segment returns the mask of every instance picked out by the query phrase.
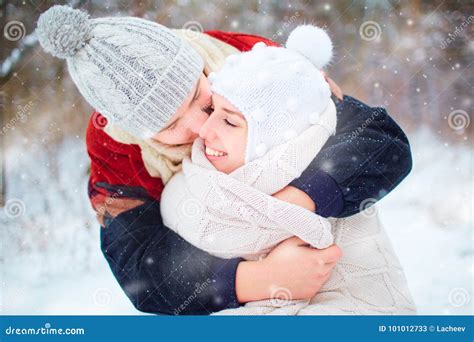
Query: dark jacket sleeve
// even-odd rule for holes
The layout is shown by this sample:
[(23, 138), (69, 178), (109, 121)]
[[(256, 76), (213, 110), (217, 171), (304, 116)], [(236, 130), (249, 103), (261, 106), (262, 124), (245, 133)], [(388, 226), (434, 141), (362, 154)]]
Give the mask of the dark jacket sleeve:
[(323, 148), (307, 169), (303, 173), (300, 178), (294, 180), (291, 184), (309, 195), (316, 204), (316, 213), (326, 217), (344, 217), (352, 215), (371, 206), (391, 191), (408, 175), (412, 167), (412, 161), (409, 143), (405, 134), (384, 108), (376, 107), (371, 107), (349, 96), (345, 96), (341, 102), (334, 97), (337, 109), (337, 120), (336, 134), (330, 137)]
[(138, 310), (149, 313), (206, 315), (219, 310), (238, 307), (235, 291), (235, 280), (237, 264), (243, 259), (219, 259), (193, 246), (162, 224), (159, 202), (149, 201), (144, 204), (121, 214), (114, 218), (106, 220), (105, 227), (101, 227), (101, 247), (113, 273), (126, 294)]

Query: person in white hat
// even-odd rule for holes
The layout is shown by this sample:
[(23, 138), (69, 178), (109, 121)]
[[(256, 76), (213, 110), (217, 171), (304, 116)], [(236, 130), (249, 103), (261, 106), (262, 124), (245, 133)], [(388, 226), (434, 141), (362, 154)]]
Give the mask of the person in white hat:
[(164, 190), (161, 199), (161, 215), (165, 224), (193, 245), (218, 257), (229, 258), (243, 257), (248, 260), (261, 260), (279, 243), (292, 236), (297, 236), (314, 248), (325, 249), (337, 241), (343, 250), (343, 256), (323, 292), (308, 300), (295, 300), (291, 291), (275, 291), (271, 300), (249, 303), (242, 308), (226, 310), (218, 314), (243, 315), (282, 314), (286, 315), (375, 314), (415, 314), (416, 310), (401, 265), (379, 220), (360, 214), (331, 221), (314, 213), (312, 208), (295, 205), (292, 200), (280, 201), (271, 196), (285, 187), (305, 170), (336, 129), (336, 107), (331, 98), (330, 88), (319, 70), (329, 62), (332, 54), (332, 43), (325, 31), (315, 26), (305, 25), (296, 28), (289, 37), (285, 47), (268, 47), (262, 43), (256, 44), (252, 51), (229, 57), (221, 70), (209, 76), (213, 93), (214, 112), (200, 130), (200, 138), (194, 142), (191, 158), (183, 160), (183, 170), (173, 176)]

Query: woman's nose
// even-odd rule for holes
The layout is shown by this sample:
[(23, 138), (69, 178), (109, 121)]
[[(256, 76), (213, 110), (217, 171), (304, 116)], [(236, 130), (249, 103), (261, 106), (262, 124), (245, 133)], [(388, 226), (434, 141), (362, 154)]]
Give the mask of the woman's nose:
[(202, 139), (206, 139), (208, 140), (212, 139), (215, 135), (214, 133), (215, 131), (215, 124), (214, 122), (215, 120), (212, 115), (208, 117), (208, 118), (202, 125), (199, 131), (199, 135)]
[(204, 125), (206, 121), (209, 117), (209, 115), (201, 111), (199, 111), (193, 118), (193, 119), (190, 123), (189, 127), (192, 132), (196, 134), (199, 134), (200, 131), (203, 125)]

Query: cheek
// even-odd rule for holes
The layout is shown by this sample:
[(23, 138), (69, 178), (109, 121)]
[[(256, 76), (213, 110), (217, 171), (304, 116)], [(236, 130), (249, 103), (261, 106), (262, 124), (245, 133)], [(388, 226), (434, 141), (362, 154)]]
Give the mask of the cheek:
[(239, 146), (240, 162), (243, 164), (245, 160), (245, 155), (247, 144), (247, 137), (246, 130), (242, 130), (240, 135), (239, 136)]
[(233, 134), (227, 134), (227, 146), (229, 147), (229, 151), (231, 155), (231, 158), (234, 162), (239, 164), (239, 166), (242, 165), (245, 159), (246, 142), (246, 138), (245, 134), (241, 128)]
[(163, 132), (156, 136), (155, 139), (162, 143), (170, 145), (178, 145), (192, 143), (195, 138), (188, 130), (184, 130), (178, 128), (170, 131)]
[(186, 144), (193, 143), (196, 138), (197, 138), (197, 134), (190, 130), (191, 129), (186, 129), (182, 128), (184, 129), (179, 129), (176, 133), (176, 139), (177, 137), (175, 144)]

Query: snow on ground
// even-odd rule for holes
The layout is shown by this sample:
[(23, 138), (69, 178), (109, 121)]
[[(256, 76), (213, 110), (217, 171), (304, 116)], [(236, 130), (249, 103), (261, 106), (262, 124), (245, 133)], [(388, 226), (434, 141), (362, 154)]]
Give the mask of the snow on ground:
[(420, 314), (474, 314), (472, 298), (473, 290), (473, 209), (472, 154), (468, 148), (454, 147), (436, 140), (429, 132), (424, 131), (410, 137), (414, 162), (413, 171), (397, 189), (380, 202), (379, 206), (381, 218), (392, 240), (406, 273), (410, 287)]
[[(6, 152), (8, 204), (0, 213), (1, 231), (1, 278), (2, 288), (1, 309), (4, 314), (117, 314), (139, 314), (125, 296), (111, 273), (99, 247), (99, 229), (88, 203), (86, 192), (88, 160), (83, 141), (79, 138), (64, 141), (56, 152), (45, 151), (41, 144), (25, 139), (9, 146)], [(426, 131), (411, 136), (414, 158), (414, 169), (408, 178), (379, 204), (380, 214), (403, 265), (420, 314), (472, 314), (473, 273), (472, 218), (472, 161), (469, 149), (444, 145)]]
[(7, 204), (0, 213), (2, 250), (1, 258), (2, 296), (1, 308), (5, 314), (139, 314), (122, 291), (112, 274), (100, 249), (99, 228), (87, 197), (87, 173), (89, 161), (82, 138), (68, 139), (59, 145), (59, 149), (53, 153), (46, 151), (40, 142), (26, 138), (10, 145), (6, 154)]

